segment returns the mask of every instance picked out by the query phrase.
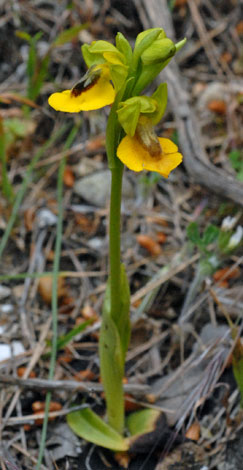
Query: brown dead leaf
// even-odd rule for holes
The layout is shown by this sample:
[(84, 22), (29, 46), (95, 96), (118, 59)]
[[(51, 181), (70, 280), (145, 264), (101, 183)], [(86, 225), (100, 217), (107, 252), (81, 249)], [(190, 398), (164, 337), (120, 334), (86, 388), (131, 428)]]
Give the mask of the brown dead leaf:
[(74, 375), (74, 379), (78, 381), (86, 381), (84, 380), (90, 381), (94, 380), (95, 376), (95, 373), (89, 369), (85, 369), (78, 372)]
[(240, 267), (234, 267), (236, 268), (232, 269), (230, 267), (226, 267), (218, 270), (213, 274), (213, 278), (215, 282), (222, 280), (223, 283), (223, 281), (227, 281), (231, 279), (235, 279), (240, 277), (241, 272), (239, 268)]
[(175, 0), (174, 7), (175, 8), (179, 8), (183, 7), (187, 4), (187, 0)]
[(117, 452), (113, 454), (113, 455), (115, 459), (121, 468), (122, 467), (123, 469), (127, 469), (131, 460), (131, 455), (127, 452)]
[(105, 144), (105, 136), (106, 135), (102, 134), (91, 140), (88, 140), (86, 144), (86, 150), (90, 152), (94, 152), (100, 149), (100, 148), (104, 148)]
[(232, 54), (230, 52), (226, 51), (221, 55), (221, 61), (228, 64), (231, 63), (232, 59)]
[(126, 413), (127, 412), (135, 411), (141, 409), (141, 405), (135, 401), (131, 394), (125, 394), (124, 399), (124, 404)]
[(33, 227), (33, 225), (35, 218), (35, 213), (36, 209), (33, 207), (32, 207), (28, 209), (24, 212), (24, 219), (25, 227), (27, 231), (32, 231)]
[[(25, 373), (27, 369), (26, 367), (22, 366), (20, 367), (18, 367), (17, 372), (18, 377), (22, 378)], [(28, 374), (28, 378), (36, 378), (36, 373), (33, 371), (32, 371)]]
[(89, 305), (91, 304), (87, 304), (82, 308), (81, 312), (81, 316), (82, 314), (83, 319), (88, 320), (92, 320), (92, 322), (95, 322), (99, 320), (99, 317), (95, 310)]
[(160, 231), (156, 233), (156, 237), (157, 241), (159, 244), (163, 244), (165, 243), (167, 239), (167, 235), (164, 232)]
[(224, 115), (226, 114), (226, 109), (227, 111), (226, 104), (223, 100), (213, 100), (209, 102), (207, 106), (209, 110), (217, 114)]
[(98, 223), (98, 219), (93, 220), (93, 219), (90, 218), (83, 214), (78, 213), (76, 214), (75, 215), (75, 221), (78, 225), (84, 234), (90, 235), (94, 234), (97, 228)]
[(70, 188), (72, 188), (74, 184), (75, 180), (74, 172), (73, 171), (70, 166), (66, 166), (64, 171), (63, 180), (66, 186)]
[[(38, 291), (44, 302), (50, 305), (52, 300), (52, 288), (53, 280), (52, 276), (44, 276), (40, 278), (38, 285)], [(65, 280), (63, 277), (59, 277), (58, 279), (57, 292), (57, 296), (59, 300), (67, 294), (67, 290), (65, 284)]]
[(8, 100), (8, 102), (15, 101), (19, 102), (21, 104), (25, 104), (29, 106), (37, 109), (41, 109), (42, 108), (33, 101), (27, 98), (22, 96), (15, 93), (9, 92), (5, 92), (0, 95), (0, 100), (4, 102), (4, 100)]
[(195, 421), (189, 428), (186, 433), (186, 438), (187, 438), (194, 441), (198, 441), (200, 436), (200, 423), (199, 425), (198, 421)]
[[(32, 409), (35, 415), (45, 411), (45, 402), (37, 401), (33, 403), (32, 404)], [(49, 412), (51, 412), (58, 411), (62, 409), (62, 405), (58, 402), (52, 401), (51, 400), (49, 408)], [(43, 422), (43, 418), (39, 418), (35, 420), (35, 424), (37, 425), (41, 425)], [(54, 417), (50, 417), (49, 416), (48, 421), (52, 421), (56, 418)]]
[(153, 256), (158, 256), (160, 253), (161, 255), (161, 248), (160, 246), (151, 236), (143, 234), (140, 234), (136, 236), (136, 239), (140, 246), (144, 248)]
[(236, 28), (236, 30), (239, 35), (243, 35), (243, 20), (241, 21), (237, 24), (235, 30)]

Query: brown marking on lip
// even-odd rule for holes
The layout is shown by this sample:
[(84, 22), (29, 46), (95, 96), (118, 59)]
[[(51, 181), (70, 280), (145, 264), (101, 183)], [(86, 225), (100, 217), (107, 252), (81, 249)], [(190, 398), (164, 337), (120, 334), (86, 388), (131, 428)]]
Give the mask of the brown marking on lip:
[(91, 83), (85, 86), (85, 82), (81, 81), (79, 82), (75, 85), (74, 86), (71, 91), (71, 96), (77, 97), (81, 95), (84, 91), (86, 91), (94, 86), (97, 82), (99, 78), (99, 76), (97, 76), (92, 79)]
[[(156, 135), (153, 135), (150, 133), (146, 135), (146, 130), (145, 132), (141, 132), (141, 128), (139, 132), (136, 131), (135, 136), (141, 146), (150, 154), (152, 158), (159, 160), (161, 156), (162, 152), (162, 149), (159, 141)], [(148, 144), (146, 141), (144, 140), (148, 140)]]

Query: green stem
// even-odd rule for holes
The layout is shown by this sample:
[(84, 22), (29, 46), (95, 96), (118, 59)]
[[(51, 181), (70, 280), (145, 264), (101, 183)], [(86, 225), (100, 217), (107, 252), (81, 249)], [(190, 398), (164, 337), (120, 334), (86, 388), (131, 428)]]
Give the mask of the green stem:
[(111, 311), (113, 315), (119, 312), (121, 300), (120, 275), (120, 225), (121, 203), (122, 187), (123, 165), (120, 161), (117, 160), (117, 164), (115, 168), (111, 169), (111, 173), (112, 177), (111, 182), (110, 216), (109, 237), (109, 247), (110, 269), (110, 278), (111, 300)]

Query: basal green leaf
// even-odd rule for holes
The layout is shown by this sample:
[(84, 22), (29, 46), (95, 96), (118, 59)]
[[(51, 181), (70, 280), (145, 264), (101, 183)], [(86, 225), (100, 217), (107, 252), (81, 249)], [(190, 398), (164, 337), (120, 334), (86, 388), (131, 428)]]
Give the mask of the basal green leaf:
[(158, 419), (161, 415), (161, 412), (157, 410), (151, 409), (147, 408), (149, 409), (146, 409), (140, 410), (130, 414), (127, 418), (126, 420), (126, 424), (129, 431), (132, 437), (133, 436), (138, 435), (150, 432), (154, 430), (155, 424)]
[(128, 450), (128, 444), (126, 440), (110, 426), (106, 423), (96, 414), (92, 410), (88, 408), (84, 408), (84, 409), (70, 413), (67, 417), (67, 421), (70, 427), (74, 433), (86, 440), (100, 446), (116, 451), (124, 451)]

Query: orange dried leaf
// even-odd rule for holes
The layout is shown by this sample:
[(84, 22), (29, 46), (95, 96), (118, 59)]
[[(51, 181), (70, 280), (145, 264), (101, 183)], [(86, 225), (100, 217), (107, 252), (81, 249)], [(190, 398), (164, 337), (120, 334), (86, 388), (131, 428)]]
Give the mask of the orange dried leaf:
[(35, 217), (35, 210), (33, 207), (28, 209), (24, 212), (24, 219), (25, 227), (27, 231), (32, 231), (33, 227), (33, 225)]
[(146, 401), (147, 399), (148, 403), (153, 404), (156, 402), (156, 397), (155, 395), (151, 393), (152, 394), (147, 394), (146, 397)]
[(229, 284), (227, 280), (222, 280), (224, 281), (220, 281), (218, 285), (219, 285), (219, 287), (226, 289), (229, 287)]
[(125, 411), (129, 412), (131, 411), (135, 411), (141, 408), (141, 405), (137, 403), (136, 402), (133, 397), (129, 394), (125, 394), (124, 399), (124, 403)]
[(64, 363), (69, 363), (71, 362), (73, 358), (71, 354), (68, 352), (66, 353), (65, 353), (58, 357), (57, 361), (59, 364)]
[[(37, 401), (32, 404), (32, 409), (34, 413), (35, 414), (39, 414), (40, 412), (44, 412), (45, 408), (45, 402)], [(58, 402), (51, 401), (50, 404), (49, 408), (49, 412), (51, 412), (58, 411), (62, 409), (62, 405)], [(41, 425), (43, 422), (43, 418), (39, 418), (35, 420), (36, 425)], [(49, 416), (48, 421), (51, 421), (55, 419), (55, 417), (50, 417)]]
[(147, 235), (143, 234), (138, 234), (140, 235), (137, 235), (136, 239), (140, 246), (144, 248), (153, 256), (158, 256), (161, 252), (161, 248), (159, 244), (151, 237)]
[(59, 314), (63, 314), (68, 315), (72, 313), (74, 309), (75, 306), (75, 302), (73, 298), (71, 297), (66, 296), (62, 298), (61, 299), (59, 303), (60, 307), (58, 311)]
[(239, 35), (242, 35), (243, 33), (243, 20), (239, 22), (236, 26), (236, 30)]
[(87, 370), (82, 370), (77, 373), (74, 375), (74, 379), (78, 381), (83, 381), (87, 380), (88, 381), (92, 381), (95, 377), (95, 376), (94, 372), (89, 369), (85, 369)]
[(5, 92), (0, 95), (0, 100), (4, 100), (5, 99), (13, 101), (16, 101), (22, 104), (25, 104), (34, 108), (38, 109), (42, 108), (40, 106), (35, 103), (35, 102), (16, 93), (9, 92)]
[[(18, 377), (21, 377), (19, 378), (23, 377), (24, 373), (25, 374), (27, 368), (23, 366), (21, 368), (20, 366), (17, 370), (17, 373)], [(29, 378), (34, 378), (36, 377), (36, 373), (33, 371), (31, 371), (28, 375)]]
[(83, 233), (90, 235), (94, 233), (96, 231), (97, 225), (97, 221), (94, 221), (88, 217), (86, 215), (77, 213), (76, 215), (75, 213), (75, 221), (79, 226)]
[(142, 301), (142, 299), (137, 299), (139, 300), (135, 300), (132, 304), (132, 305), (134, 308), (138, 308)]
[(99, 317), (94, 309), (88, 304), (87, 304), (82, 308), (81, 313), (82, 317), (86, 320), (92, 320), (94, 322), (99, 320)]
[(161, 232), (157, 232), (156, 235), (157, 241), (160, 245), (161, 244), (165, 243), (167, 239), (167, 235), (163, 232), (159, 231)]
[(226, 63), (228, 64), (231, 63), (232, 59), (232, 54), (230, 52), (226, 51), (221, 55), (221, 60)]
[(93, 340), (98, 342), (100, 338), (100, 336), (99, 332), (92, 332), (91, 335), (91, 337)]
[(207, 104), (209, 110), (218, 114), (222, 115), (226, 114), (227, 107), (226, 109), (226, 103), (222, 100), (213, 100), (209, 102), (208, 105)]
[(93, 139), (88, 141), (86, 144), (86, 150), (90, 152), (94, 152), (105, 146), (105, 136), (102, 134)]
[(175, 0), (174, 7), (175, 8), (179, 8), (183, 7), (187, 4), (187, 0)]
[(168, 221), (163, 218), (164, 217), (158, 216), (147, 216), (146, 219), (147, 223), (154, 223), (161, 226), (166, 227), (168, 227)]
[[(38, 287), (38, 291), (40, 295), (45, 302), (50, 305), (52, 300), (52, 288), (53, 280), (52, 276), (44, 276), (39, 280)], [(57, 295), (58, 299), (59, 299), (67, 294), (66, 293), (65, 281), (63, 277), (59, 277), (58, 279), (57, 288)]]
[(49, 411), (51, 412), (58, 411), (62, 409), (62, 407), (61, 403), (53, 401), (51, 401), (50, 404)]
[(187, 438), (194, 441), (198, 441), (200, 436), (200, 426), (198, 422), (196, 420), (189, 428), (186, 433), (186, 438)]
[(37, 401), (36, 401), (32, 403), (32, 409), (34, 413), (38, 413), (44, 411), (45, 407), (45, 402)]
[(26, 423), (27, 424), (24, 424), (23, 428), (25, 432), (27, 432), (31, 430), (31, 425)]
[(71, 168), (72, 167), (66, 166), (64, 171), (63, 180), (66, 186), (72, 188), (74, 184), (75, 180), (75, 177), (73, 172)]
[(240, 271), (239, 267), (234, 267), (236, 268), (232, 269), (230, 267), (226, 267), (218, 270), (214, 273), (213, 277), (216, 282), (222, 280), (226, 280), (232, 279), (239, 278), (240, 274), (241, 274)]

